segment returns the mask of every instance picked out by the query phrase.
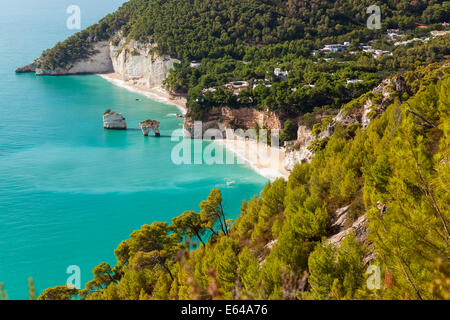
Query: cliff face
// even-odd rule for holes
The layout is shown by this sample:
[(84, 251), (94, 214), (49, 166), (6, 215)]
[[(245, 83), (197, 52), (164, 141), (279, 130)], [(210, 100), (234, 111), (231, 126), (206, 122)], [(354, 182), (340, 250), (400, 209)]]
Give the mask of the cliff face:
[(297, 133), (297, 140), (295, 144), (296, 148), (292, 150), (287, 151), (283, 164), (286, 170), (292, 171), (295, 165), (299, 163), (306, 162), (310, 162), (313, 156), (313, 152), (308, 149), (308, 147), (314, 139), (312, 132), (309, 128), (303, 125), (299, 125)]
[(161, 87), (163, 82), (167, 77), (171, 68), (173, 68), (174, 63), (179, 63), (180, 61), (167, 55), (160, 56), (155, 53), (155, 44), (145, 44), (132, 40), (127, 43), (123, 38), (117, 46), (110, 44), (110, 57), (114, 71), (121, 76), (123, 80), (144, 88), (148, 88)]
[[(232, 109), (228, 107), (221, 107), (223, 108), (218, 108), (209, 113), (208, 118), (202, 122), (202, 135), (209, 129), (217, 129), (222, 131), (224, 138), (226, 137), (225, 132), (226, 129), (233, 129), (240, 128), (246, 130), (255, 128), (255, 123), (257, 123), (260, 129), (264, 127), (271, 131), (275, 129), (282, 130), (281, 121), (276, 113), (268, 111), (262, 111), (251, 108)], [(184, 127), (190, 135), (190, 137), (197, 138), (202, 138), (195, 133), (194, 132), (194, 120), (187, 116), (184, 121)]]
[(37, 59), (30, 64), (16, 70), (17, 73), (35, 72), (38, 75), (63, 75), (80, 74), (103, 73), (110, 73), (114, 71), (110, 55), (110, 44), (106, 40), (101, 42), (98, 42), (93, 45), (93, 54), (87, 58), (74, 62), (63, 68), (39, 68), (39, 62), (40, 58)]
[(160, 56), (155, 53), (155, 45), (151, 44), (143, 44), (133, 40), (127, 43), (125, 39), (121, 39), (117, 45), (113, 45), (111, 42), (107, 41), (96, 42), (93, 46), (93, 54), (87, 58), (73, 62), (64, 68), (39, 68), (40, 57), (30, 64), (16, 70), (17, 73), (22, 73), (33, 72), (37, 75), (61, 75), (80, 74), (117, 73), (123, 80), (144, 88), (152, 88), (162, 86), (162, 82), (168, 75), (169, 71), (178, 60), (174, 59), (166, 55)]

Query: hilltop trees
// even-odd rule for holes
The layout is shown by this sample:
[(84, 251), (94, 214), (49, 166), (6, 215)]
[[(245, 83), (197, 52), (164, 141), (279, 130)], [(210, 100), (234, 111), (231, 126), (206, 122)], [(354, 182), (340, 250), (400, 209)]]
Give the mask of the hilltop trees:
[[(440, 23), (449, 1), (385, 1), (382, 5), (382, 30), (369, 30), (366, 26), (366, 8), (374, 3), (367, 0), (357, 2), (349, 0), (333, 2), (322, 0), (313, 2), (269, 0), (261, 1), (248, 0), (184, 1), (131, 0), (127, 2), (114, 13), (107, 16), (94, 25), (70, 37), (49, 50), (44, 51), (39, 63), (41, 68), (64, 68), (93, 53), (93, 44), (98, 41), (109, 41), (118, 46), (121, 40), (128, 44), (130, 39), (155, 44), (154, 53), (169, 55), (182, 61), (173, 67), (164, 83), (167, 89), (187, 96), (188, 116), (195, 120), (204, 120), (213, 108), (226, 106), (232, 108), (248, 107), (279, 112), (283, 118), (290, 119), (319, 110), (332, 114), (344, 104), (373, 88), (386, 76), (400, 70), (413, 69), (417, 63), (428, 64), (439, 60), (449, 54), (448, 35), (425, 43), (417, 42), (409, 46), (395, 46), (384, 37), (387, 28), (399, 28), (410, 37), (417, 36), (416, 23)], [(260, 80), (238, 94), (222, 87), (226, 83), (238, 80)], [(362, 51), (359, 45), (375, 39), (374, 48), (390, 49), (393, 53), (376, 58), (371, 54)], [(347, 52), (326, 54), (318, 51), (325, 44), (345, 42), (352, 42)], [(281, 136), (282, 142), (293, 139), (295, 125), (288, 122)], [(289, 72), (286, 79), (281, 79), (273, 74), (275, 67)], [(191, 60), (201, 60), (201, 67), (190, 68)], [(202, 89), (214, 87), (216, 92), (202, 93)], [(346, 83), (355, 79), (363, 82)]]

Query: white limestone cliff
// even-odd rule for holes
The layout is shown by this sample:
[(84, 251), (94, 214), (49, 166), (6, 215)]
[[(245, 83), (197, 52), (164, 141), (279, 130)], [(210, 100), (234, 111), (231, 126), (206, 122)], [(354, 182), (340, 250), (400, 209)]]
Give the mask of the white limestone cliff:
[(133, 40), (128, 41), (121, 39), (120, 34), (116, 36), (120, 39), (115, 46), (111, 41), (102, 41), (94, 43), (92, 50), (93, 54), (86, 58), (69, 63), (66, 67), (48, 68), (44, 68), (40, 67), (39, 63), (42, 57), (37, 59), (28, 65), (17, 69), (16, 72), (21, 73), (33, 72), (37, 75), (59, 75), (82, 74), (95, 74), (116, 73), (120, 79), (133, 85), (149, 89), (163, 86), (163, 82), (167, 77), (171, 68), (180, 61), (167, 55), (160, 56), (155, 52), (156, 44), (143, 43)]
[(148, 43), (145, 44), (131, 39), (128, 43), (123, 38), (118, 45), (110, 44), (110, 57), (113, 66), (114, 72), (120, 76), (122, 80), (143, 88), (149, 88), (162, 87), (163, 81), (167, 78), (170, 69), (174, 67), (174, 63), (180, 63), (180, 61), (167, 55), (158, 56), (155, 51), (156, 45)]
[(55, 69), (46, 68), (34, 67), (34, 72), (38, 75), (62, 75), (79, 74), (102, 73), (108, 73), (113, 72), (113, 67), (112, 62), (110, 58), (110, 45), (108, 41), (103, 41), (93, 44), (93, 54), (87, 58), (73, 62), (64, 68), (53, 68)]

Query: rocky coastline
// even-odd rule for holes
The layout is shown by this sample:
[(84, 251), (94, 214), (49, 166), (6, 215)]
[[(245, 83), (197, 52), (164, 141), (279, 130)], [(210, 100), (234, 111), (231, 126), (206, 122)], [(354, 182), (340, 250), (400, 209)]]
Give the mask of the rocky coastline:
[[(212, 111), (202, 123), (202, 132), (194, 132), (194, 120), (189, 116), (186, 104), (186, 97), (173, 95), (164, 88), (164, 81), (167, 77), (171, 68), (179, 61), (166, 55), (158, 56), (155, 52), (155, 45), (121, 38), (119, 33), (116, 43), (104, 41), (94, 43), (92, 53), (89, 57), (69, 64), (64, 68), (40, 68), (40, 57), (28, 65), (17, 69), (16, 73), (26, 73), (33, 72), (38, 75), (98, 74), (114, 84), (144, 95), (152, 99), (177, 106), (181, 112), (180, 116), (184, 117), (183, 127), (188, 137), (195, 138), (202, 138), (204, 133), (209, 129), (216, 129), (222, 131), (222, 139), (234, 140), (230, 143), (221, 142), (225, 146), (240, 156), (256, 170), (268, 177), (287, 177), (297, 163), (310, 162), (314, 156), (314, 152), (309, 147), (315, 141), (329, 137), (338, 123), (347, 126), (358, 122), (364, 129), (370, 121), (369, 113), (381, 113), (390, 100), (389, 88), (394, 87), (394, 91), (402, 91), (403, 86), (401, 78), (388, 78), (373, 90), (373, 94), (382, 95), (382, 104), (375, 105), (370, 98), (350, 110), (342, 109), (326, 128), (315, 136), (310, 129), (305, 126), (299, 126), (294, 147), (284, 148), (283, 146), (275, 148), (268, 147), (271, 153), (278, 155), (270, 159), (271, 165), (259, 163), (244, 154), (250, 151), (258, 154), (260, 158), (267, 154), (267, 150), (254, 147), (259, 145), (257, 141), (250, 139), (240, 139), (235, 136), (227, 138), (227, 132), (238, 128), (245, 130), (252, 129), (256, 126), (270, 130), (282, 130), (282, 122), (279, 115), (267, 110), (262, 111), (251, 108), (232, 109), (227, 107), (218, 108)], [(104, 127), (110, 129), (126, 129), (126, 123), (120, 114), (113, 113), (104, 118)], [(143, 131), (144, 135), (154, 127), (144, 126)]]

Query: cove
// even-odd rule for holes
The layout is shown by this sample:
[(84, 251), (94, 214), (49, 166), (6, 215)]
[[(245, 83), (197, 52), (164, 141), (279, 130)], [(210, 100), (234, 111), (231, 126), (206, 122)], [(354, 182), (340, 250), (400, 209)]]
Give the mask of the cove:
[[(43, 1), (38, 4), (31, 0), (14, 3), (0, 13), (0, 127), (0, 278), (10, 299), (24, 299), (28, 297), (27, 278), (33, 277), (38, 295), (45, 288), (65, 284), (68, 277), (67, 268), (73, 265), (81, 267), (81, 286), (92, 278), (91, 270), (102, 261), (115, 265), (114, 248), (134, 230), (154, 221), (167, 221), (187, 210), (198, 210), (198, 204), (207, 197), (211, 188), (221, 188), (227, 218), (237, 218), (242, 201), (260, 192), (267, 180), (244, 165), (176, 165), (171, 160), (171, 151), (175, 143), (170, 140), (171, 132), (182, 127), (182, 120), (174, 115), (179, 112), (176, 107), (154, 101), (116, 86), (95, 75), (48, 77), (37, 77), (32, 74), (15, 75), (14, 69), (40, 54), (42, 50), (65, 38), (68, 31), (65, 27), (65, 1)], [(118, 110), (127, 118), (128, 131), (109, 131), (103, 129), (102, 116), (106, 109)], [(109, 1), (99, 1), (94, 4), (80, 0), (83, 17), (92, 15), (89, 24), (115, 9)], [(143, 137), (138, 122), (153, 118), (161, 122), (161, 138)], [(25, 21), (14, 28), (8, 27), (15, 21)]]

